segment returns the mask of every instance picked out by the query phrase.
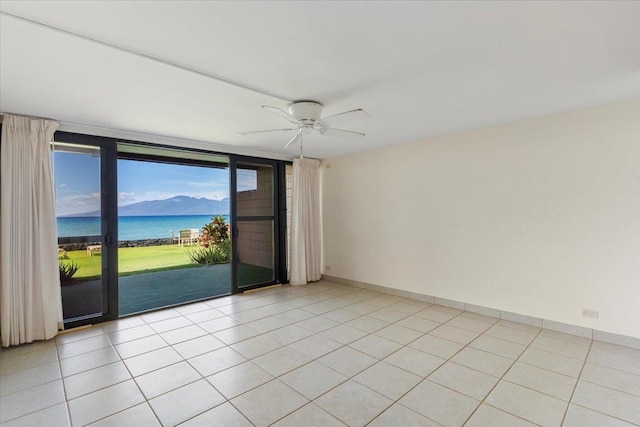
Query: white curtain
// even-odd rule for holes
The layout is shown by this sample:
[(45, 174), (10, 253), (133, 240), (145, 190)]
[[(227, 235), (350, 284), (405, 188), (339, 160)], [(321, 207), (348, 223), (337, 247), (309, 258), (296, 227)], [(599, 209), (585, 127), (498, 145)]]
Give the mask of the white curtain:
[(320, 206), (319, 173), (320, 160), (311, 159), (294, 159), (293, 171), (292, 220), (291, 235), (290, 284), (295, 285), (300, 285), (321, 279)]
[(52, 121), (5, 115), (2, 126), (0, 187), (1, 193), (0, 248), (0, 338), (3, 347), (53, 338), (63, 326), (60, 283), (57, 256), (57, 243), (53, 178), (50, 149), (50, 141), (59, 125)]

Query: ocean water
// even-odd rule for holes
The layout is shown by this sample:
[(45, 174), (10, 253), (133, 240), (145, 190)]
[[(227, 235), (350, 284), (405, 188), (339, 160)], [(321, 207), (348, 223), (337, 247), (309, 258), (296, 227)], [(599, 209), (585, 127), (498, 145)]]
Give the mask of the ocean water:
[[(206, 224), (211, 222), (211, 215), (186, 215), (184, 216), (122, 216), (118, 218), (118, 240), (134, 240), (164, 238), (169, 238), (171, 229), (177, 235), (179, 230), (196, 228), (200, 229)], [(56, 217), (58, 237), (68, 237), (94, 235), (100, 235), (100, 218), (96, 217)], [(229, 224), (229, 215), (223, 215)]]

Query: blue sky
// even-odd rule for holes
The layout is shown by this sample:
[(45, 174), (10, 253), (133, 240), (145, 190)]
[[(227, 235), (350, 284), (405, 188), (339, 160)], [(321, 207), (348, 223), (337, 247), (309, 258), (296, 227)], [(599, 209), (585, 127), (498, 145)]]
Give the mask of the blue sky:
[[(118, 195), (119, 205), (126, 205), (147, 200), (161, 200), (180, 195), (218, 200), (229, 197), (229, 170), (128, 160), (118, 160)], [(63, 215), (95, 211), (100, 208), (100, 159), (90, 155), (57, 151), (53, 153), (56, 194), (56, 214)], [(255, 188), (255, 171), (238, 171), (239, 190)]]
[(79, 154), (53, 151), (53, 160), (56, 198), (56, 215), (62, 215), (94, 211), (100, 208), (100, 159), (87, 154)]

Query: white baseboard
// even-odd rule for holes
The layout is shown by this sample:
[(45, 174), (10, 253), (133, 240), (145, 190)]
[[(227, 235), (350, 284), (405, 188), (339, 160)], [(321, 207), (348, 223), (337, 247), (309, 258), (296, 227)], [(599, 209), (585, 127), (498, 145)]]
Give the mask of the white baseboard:
[(372, 284), (323, 274), (322, 279), (328, 281), (375, 291), (431, 303), (498, 318), (560, 332), (617, 345), (640, 349), (640, 338), (602, 331), (565, 323), (525, 315), (448, 299)]

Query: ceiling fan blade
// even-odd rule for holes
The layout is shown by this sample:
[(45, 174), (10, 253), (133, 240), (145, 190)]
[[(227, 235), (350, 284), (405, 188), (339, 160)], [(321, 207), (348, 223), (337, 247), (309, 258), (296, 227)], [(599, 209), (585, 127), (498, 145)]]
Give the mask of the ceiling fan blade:
[(237, 132), (237, 134), (241, 135), (245, 135), (259, 133), (275, 132), (284, 131), (289, 131), (296, 130), (299, 128), (287, 128), (283, 129), (275, 129), (261, 130), (253, 131)]
[(332, 128), (326, 128), (319, 130), (320, 134), (333, 137), (354, 137), (365, 136), (365, 134), (363, 133), (347, 130)]
[(284, 149), (286, 149), (291, 145), (295, 143), (302, 138), (302, 133), (300, 133), (295, 136), (285, 145)]
[(299, 124), (300, 123), (296, 118), (292, 116), (287, 112), (277, 107), (267, 106), (263, 105), (262, 108), (290, 122), (295, 124)]
[(325, 124), (327, 128), (328, 127), (343, 124), (351, 121), (363, 119), (371, 117), (362, 109), (355, 109), (349, 111), (321, 118), (321, 122)]

